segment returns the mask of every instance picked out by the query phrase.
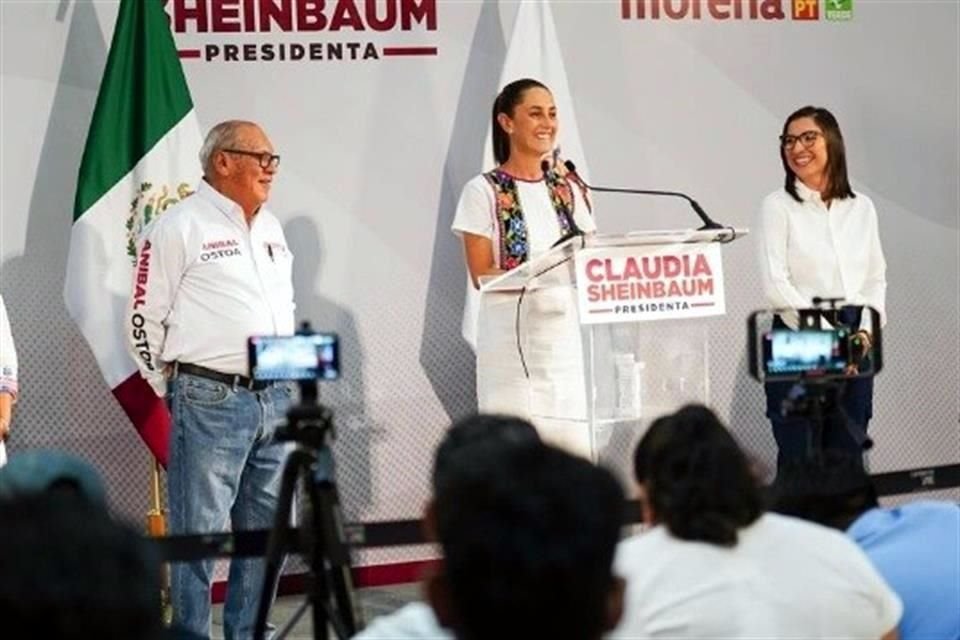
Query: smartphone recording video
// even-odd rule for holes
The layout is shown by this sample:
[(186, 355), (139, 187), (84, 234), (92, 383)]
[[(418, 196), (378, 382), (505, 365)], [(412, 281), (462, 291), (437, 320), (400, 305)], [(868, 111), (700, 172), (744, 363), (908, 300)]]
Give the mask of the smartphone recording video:
[(763, 366), (765, 378), (770, 379), (780, 377), (812, 377), (843, 373), (849, 363), (849, 331), (844, 328), (828, 330), (807, 330), (773, 329), (763, 335)]
[[(823, 321), (824, 312), (836, 320), (837, 310), (816, 308), (793, 310), (769, 309), (750, 313), (747, 323), (748, 373), (759, 382), (774, 381), (830, 380), (874, 376), (883, 369), (883, 356), (880, 313), (870, 307), (864, 307), (851, 324)], [(780, 314), (793, 314), (797, 329), (790, 329), (780, 318)]]
[(312, 333), (287, 336), (255, 336), (248, 339), (248, 352), (251, 375), (254, 379), (268, 381), (326, 380), (333, 380), (339, 378), (339, 344), (338, 335), (331, 333)]

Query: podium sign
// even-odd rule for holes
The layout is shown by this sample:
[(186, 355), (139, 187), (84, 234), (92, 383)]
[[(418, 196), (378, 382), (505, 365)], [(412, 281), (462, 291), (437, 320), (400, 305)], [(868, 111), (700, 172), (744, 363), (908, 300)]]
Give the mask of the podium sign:
[(580, 324), (602, 324), (702, 317), (726, 314), (721, 251), (717, 243), (673, 243), (666, 245), (641, 245), (585, 248), (575, 254), (575, 268)]
[[(725, 314), (721, 246), (745, 234), (745, 230), (726, 228), (718, 230), (659, 230), (572, 238), (510, 271), (482, 283), (477, 350), (477, 394), (479, 411), (517, 415), (532, 421), (543, 440), (609, 466), (629, 482), (634, 444), (653, 419), (691, 402), (709, 404), (709, 317)], [(648, 322), (659, 319), (676, 319), (668, 322)]]

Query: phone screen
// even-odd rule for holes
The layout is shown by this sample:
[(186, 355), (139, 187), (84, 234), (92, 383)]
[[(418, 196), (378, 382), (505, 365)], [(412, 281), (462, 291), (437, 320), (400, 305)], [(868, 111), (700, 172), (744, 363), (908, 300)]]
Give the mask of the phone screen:
[(764, 370), (768, 377), (805, 375), (812, 376), (842, 373), (848, 363), (848, 333), (847, 329), (823, 330), (807, 330), (773, 329), (764, 335), (763, 354)]
[(331, 333), (317, 333), (313, 334), (285, 336), (255, 336), (248, 339), (248, 352), (251, 375), (254, 379), (271, 381), (296, 380), (332, 380), (339, 377), (339, 346), (338, 335)]

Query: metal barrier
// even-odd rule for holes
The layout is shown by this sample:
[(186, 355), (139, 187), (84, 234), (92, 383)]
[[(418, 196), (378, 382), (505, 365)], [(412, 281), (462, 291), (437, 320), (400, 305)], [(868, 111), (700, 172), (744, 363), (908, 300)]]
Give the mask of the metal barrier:
[[(152, 539), (163, 559), (168, 562), (184, 562), (216, 557), (249, 557), (264, 556), (270, 530), (253, 530), (231, 533), (187, 535), (162, 537)], [(939, 490), (960, 487), (960, 464), (953, 464), (875, 474), (871, 476), (880, 497)], [(425, 538), (422, 520), (397, 520), (363, 523), (349, 523), (345, 525), (350, 545), (355, 548), (366, 548), (428, 544), (432, 543)], [(640, 523), (640, 506), (636, 501), (629, 501), (624, 524)], [(300, 553), (298, 532), (290, 530), (291, 553)]]

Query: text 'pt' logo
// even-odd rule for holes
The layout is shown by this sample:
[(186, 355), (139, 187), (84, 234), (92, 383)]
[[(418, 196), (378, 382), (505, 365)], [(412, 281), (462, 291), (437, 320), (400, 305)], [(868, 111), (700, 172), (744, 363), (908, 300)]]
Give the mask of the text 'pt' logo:
[(792, 16), (794, 20), (819, 20), (819, 0), (792, 0)]

